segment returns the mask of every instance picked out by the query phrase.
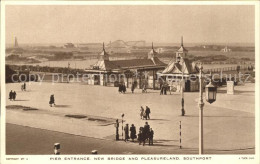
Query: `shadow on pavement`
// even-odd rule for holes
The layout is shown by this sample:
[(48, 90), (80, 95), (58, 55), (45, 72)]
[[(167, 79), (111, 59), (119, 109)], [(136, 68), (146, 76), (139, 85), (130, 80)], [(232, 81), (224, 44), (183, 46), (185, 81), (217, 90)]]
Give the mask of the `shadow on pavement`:
[[(253, 117), (248, 116), (204, 116), (202, 117), (207, 117), (211, 118), (212, 117), (212, 118), (217, 117), (221, 118), (221, 117), (225, 118), (229, 118), (233, 117), (234, 118), (256, 118), (252, 116)], [(184, 117), (198, 117), (200, 116), (194, 115), (187, 115)]]
[(148, 121), (152, 120), (151, 121), (153, 120), (158, 121), (169, 121), (171, 120), (163, 119), (149, 119), (146, 121), (150, 120)]
[(71, 106), (69, 105), (56, 105), (53, 107), (60, 108), (67, 108)]
[(242, 150), (240, 151), (245, 150), (253, 150), (256, 148), (254, 147), (248, 147), (250, 148), (246, 148), (234, 149), (228, 149), (224, 150), (212, 149), (207, 149), (207, 151), (237, 151)]

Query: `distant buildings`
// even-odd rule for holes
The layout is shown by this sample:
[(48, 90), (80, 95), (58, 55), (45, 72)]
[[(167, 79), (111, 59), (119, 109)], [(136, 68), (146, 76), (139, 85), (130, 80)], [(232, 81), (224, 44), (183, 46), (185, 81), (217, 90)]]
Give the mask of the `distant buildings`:
[(220, 50), (223, 52), (231, 52), (231, 49), (228, 49), (226, 45), (226, 47)]
[(157, 51), (159, 54), (163, 53), (164, 51), (164, 49), (162, 48), (158, 48)]
[(131, 53), (131, 46), (130, 46), (127, 44), (122, 40), (117, 40), (113, 42), (111, 42), (105, 47), (109, 48), (109, 53), (111, 54), (126, 53)]
[(146, 42), (142, 40), (138, 41), (128, 41), (125, 43), (129, 46), (136, 47), (144, 47), (146, 44)]
[(151, 50), (148, 54), (148, 58), (146, 59), (119, 60), (110, 61), (109, 58), (110, 55), (106, 52), (104, 44), (103, 45), (103, 51), (99, 55), (98, 62), (94, 64), (91, 68), (85, 70), (89, 75), (88, 84), (94, 85), (111, 86), (116, 86), (120, 83), (124, 83), (127, 87), (131, 87), (134, 83), (139, 89), (145, 84), (147, 88), (158, 89), (160, 85), (156, 74), (160, 71), (164, 70), (166, 64), (159, 60), (157, 56), (158, 53), (153, 49), (153, 44)]
[(75, 48), (75, 45), (72, 43), (66, 43), (64, 46), (64, 48)]

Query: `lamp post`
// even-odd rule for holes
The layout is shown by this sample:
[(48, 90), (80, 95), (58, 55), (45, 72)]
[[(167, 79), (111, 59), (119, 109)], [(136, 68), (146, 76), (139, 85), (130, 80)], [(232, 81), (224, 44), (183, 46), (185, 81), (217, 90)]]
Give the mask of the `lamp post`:
[(122, 119), (122, 141), (123, 139), (123, 121), (124, 113), (121, 115)]
[(116, 128), (116, 141), (120, 140), (119, 139), (119, 122), (117, 118), (115, 126)]
[(200, 86), (199, 99), (199, 110), (200, 108), (199, 117), (199, 154), (203, 154), (203, 109), (204, 105), (203, 98), (202, 77), (202, 72), (203, 68), (201, 64), (200, 64), (199, 68), (200, 72), (199, 79), (200, 83), (199, 81)]
[(184, 79), (183, 81), (184, 77), (184, 68), (183, 70), (184, 66), (184, 61), (182, 58), (182, 73), (181, 88), (181, 106), (182, 104), (181, 112), (183, 117), (185, 115), (184, 104), (184, 96), (183, 85)]
[[(203, 93), (202, 76), (202, 72), (203, 68), (201, 63), (199, 66), (200, 73), (199, 76), (200, 89), (199, 96), (199, 103), (198, 103), (200, 111), (199, 114), (199, 153), (200, 155), (203, 154), (204, 148), (203, 141), (203, 109), (204, 105), (203, 98)], [(214, 102), (216, 99), (217, 87), (215, 87), (212, 83), (210, 79), (210, 83), (205, 87), (206, 101), (210, 103), (210, 104)]]

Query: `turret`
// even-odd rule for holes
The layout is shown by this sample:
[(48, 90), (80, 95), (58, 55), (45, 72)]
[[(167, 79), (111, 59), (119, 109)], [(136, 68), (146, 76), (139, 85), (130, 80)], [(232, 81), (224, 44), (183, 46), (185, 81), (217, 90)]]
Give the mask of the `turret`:
[(186, 58), (188, 53), (188, 50), (185, 49), (183, 45), (183, 37), (181, 37), (181, 46), (177, 52), (176, 53), (176, 61), (180, 61), (180, 58)]
[(98, 57), (99, 61), (109, 61), (109, 55), (105, 50), (104, 41), (103, 44), (103, 50), (99, 55), (99, 59)]

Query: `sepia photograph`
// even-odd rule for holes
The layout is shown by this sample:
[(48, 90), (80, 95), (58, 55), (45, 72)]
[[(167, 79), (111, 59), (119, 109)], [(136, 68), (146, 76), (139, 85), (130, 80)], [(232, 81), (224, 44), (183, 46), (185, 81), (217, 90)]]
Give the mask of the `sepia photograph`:
[[(258, 16), (256, 9), (258, 3), (242, 4), (213, 5), (200, 3), (194, 5), (169, 3), (115, 4), (101, 3), (63, 4), (28, 4), (4, 4), (4, 25), (1, 19), (4, 30), (1, 59), (5, 72), (1, 71), (2, 81), (2, 107), (1, 122), (5, 127), (1, 129), (2, 140), (1, 145), (3, 150), (1, 160), (7, 163), (25, 161), (36, 155), (49, 155), (48, 160), (80, 161), (93, 160), (92, 155), (100, 155), (101, 160), (162, 160), (211, 161), (214, 155), (226, 155), (246, 163), (255, 163), (259, 147), (259, 126), (256, 97), (259, 93), (259, 83), (256, 76), (258, 66), (257, 47), (259, 24), (255, 21)], [(19, 157), (26, 154), (24, 158)]]

